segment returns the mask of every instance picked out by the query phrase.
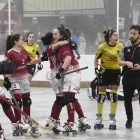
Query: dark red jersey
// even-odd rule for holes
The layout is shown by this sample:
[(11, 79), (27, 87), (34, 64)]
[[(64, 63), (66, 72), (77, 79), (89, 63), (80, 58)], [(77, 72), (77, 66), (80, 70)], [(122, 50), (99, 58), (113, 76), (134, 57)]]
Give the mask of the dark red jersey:
[(16, 66), (15, 72), (13, 74), (9, 75), (9, 77), (12, 81), (15, 80), (21, 80), (21, 81), (25, 79), (27, 76), (27, 72), (28, 74), (27, 69), (27, 62), (30, 62), (31, 60), (32, 59), (28, 56), (27, 52), (23, 49), (22, 49), (19, 51), (16, 50), (12, 48), (13, 49), (10, 49), (7, 53), (6, 51), (5, 58), (6, 58), (15, 62)]
[(76, 61), (75, 56), (69, 45), (63, 45), (65, 46), (61, 46), (58, 51), (58, 58), (60, 65), (61, 66), (62, 66), (64, 62), (66, 57), (71, 57), (72, 58), (70, 63), (65, 70), (66, 71), (73, 69), (75, 69), (79, 68), (79, 64), (77, 60)]
[(57, 71), (58, 71), (59, 67), (60, 67), (58, 59), (58, 50), (53, 51), (52, 48), (52, 46), (48, 46), (50, 47), (47, 47), (46, 52), (49, 58), (50, 64), (51, 73), (50, 74), (51, 77), (55, 76)]

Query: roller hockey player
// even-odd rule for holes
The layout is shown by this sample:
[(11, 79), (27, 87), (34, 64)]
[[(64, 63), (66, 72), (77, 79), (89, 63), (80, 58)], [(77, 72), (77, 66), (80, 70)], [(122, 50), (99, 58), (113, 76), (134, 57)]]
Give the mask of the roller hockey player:
[(91, 129), (91, 127), (92, 126), (88, 125), (88, 121), (86, 117), (81, 117), (78, 121), (78, 126), (76, 126), (80, 129), (77, 131), (83, 132), (81, 131), (85, 132), (87, 128), (88, 129)]

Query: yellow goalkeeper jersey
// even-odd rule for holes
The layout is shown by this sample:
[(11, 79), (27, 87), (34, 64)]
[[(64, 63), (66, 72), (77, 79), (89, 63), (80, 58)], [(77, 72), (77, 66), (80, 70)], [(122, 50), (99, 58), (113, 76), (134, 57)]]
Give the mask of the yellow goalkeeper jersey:
[(99, 46), (99, 47), (95, 56), (97, 59), (101, 58), (101, 62), (102, 66), (106, 69), (110, 69), (115, 70), (120, 69), (120, 66), (118, 64), (119, 56), (119, 52), (122, 46), (122, 44), (118, 42), (115, 46), (111, 46), (107, 44), (109, 43), (106, 42), (102, 44)]
[[(36, 57), (36, 55), (40, 55), (40, 50), (39, 45), (35, 43), (31, 46), (29, 46), (27, 42), (24, 42), (23, 45), (23, 50), (24, 48), (27, 52), (27, 53), (31, 59), (35, 59)], [(31, 65), (29, 64), (27, 63), (27, 65)]]

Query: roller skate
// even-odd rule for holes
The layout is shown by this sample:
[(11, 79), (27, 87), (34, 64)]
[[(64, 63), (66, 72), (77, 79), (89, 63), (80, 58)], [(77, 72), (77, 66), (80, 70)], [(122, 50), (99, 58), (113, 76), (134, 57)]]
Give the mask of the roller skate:
[(48, 119), (47, 119), (45, 127), (49, 127), (51, 125), (51, 121), (54, 119), (52, 117), (48, 117)]
[(110, 118), (110, 122), (109, 129), (112, 130), (116, 130), (116, 123), (115, 114), (109, 114)]
[(13, 132), (13, 136), (19, 136), (21, 134), (22, 135), (26, 133), (27, 133), (27, 131), (29, 128), (30, 127), (29, 124), (25, 124), (21, 122), (17, 121), (16, 123), (12, 123), (11, 125)]
[(99, 129), (103, 128), (104, 127), (104, 123), (103, 125), (102, 122), (103, 118), (102, 120), (102, 114), (96, 114), (97, 117), (94, 123), (95, 125), (94, 124), (94, 129), (98, 128)]
[(69, 136), (70, 132), (72, 132), (72, 135), (75, 136), (77, 135), (77, 129), (76, 124), (72, 122), (67, 122), (69, 123), (65, 123), (61, 131), (62, 131), (63, 135), (65, 136)]
[(0, 140), (5, 140), (4, 133), (4, 129), (1, 129), (0, 132)]
[(93, 95), (92, 97), (92, 92), (91, 88), (87, 88), (87, 93), (88, 97), (90, 100), (94, 100)]
[(38, 127), (30, 121), (27, 119), (25, 119), (25, 124), (28, 124), (31, 128), (32, 133), (36, 133), (34, 132), (39, 131)]
[(57, 120), (55, 120), (55, 125), (53, 129), (53, 131), (55, 134), (59, 134), (59, 131), (60, 133), (62, 128), (60, 124), (60, 119)]
[(88, 121), (87, 118), (83, 117), (81, 117), (78, 121), (78, 126), (79, 130), (77, 131), (82, 132), (82, 131), (85, 132), (86, 130), (87, 129), (91, 129), (91, 127), (92, 126), (88, 125)]

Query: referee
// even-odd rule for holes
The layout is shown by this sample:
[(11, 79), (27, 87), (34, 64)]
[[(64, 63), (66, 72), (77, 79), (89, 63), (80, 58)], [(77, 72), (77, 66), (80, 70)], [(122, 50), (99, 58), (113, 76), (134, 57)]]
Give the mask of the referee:
[(140, 39), (139, 41), (140, 35), (140, 26), (136, 25), (132, 25), (130, 28), (130, 40), (126, 41), (123, 45), (120, 51), (119, 56), (119, 60), (118, 62), (120, 66), (124, 66), (123, 68), (124, 76), (122, 81), (123, 85), (124, 97), (124, 103), (127, 117), (126, 128), (132, 128), (133, 114), (132, 103), (132, 99), (135, 89), (139, 90), (138, 91), (139, 94), (140, 92)]

